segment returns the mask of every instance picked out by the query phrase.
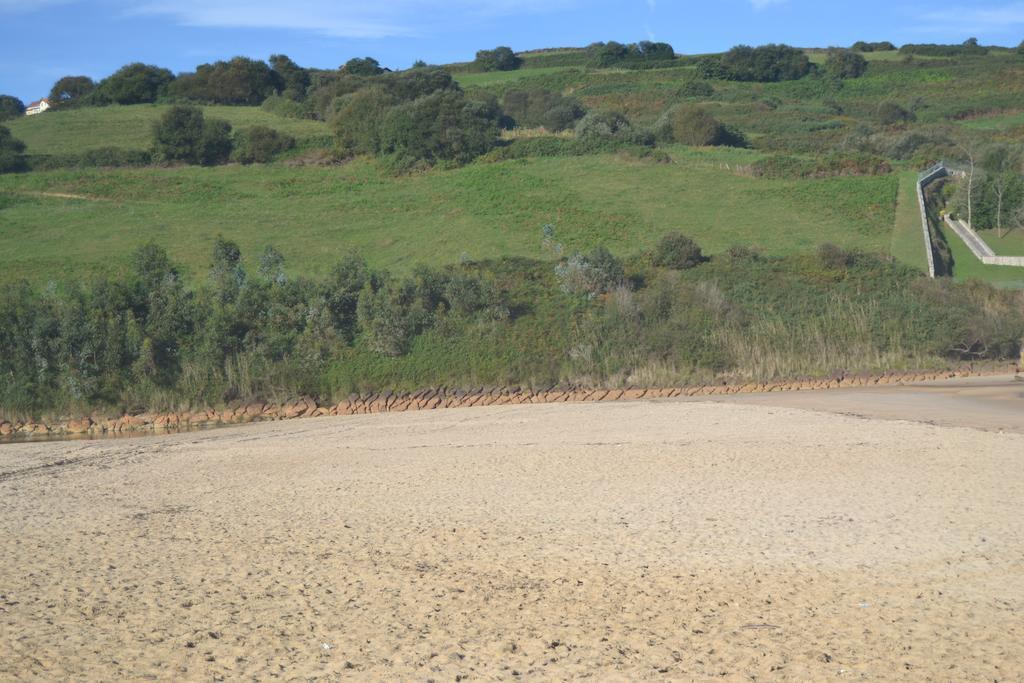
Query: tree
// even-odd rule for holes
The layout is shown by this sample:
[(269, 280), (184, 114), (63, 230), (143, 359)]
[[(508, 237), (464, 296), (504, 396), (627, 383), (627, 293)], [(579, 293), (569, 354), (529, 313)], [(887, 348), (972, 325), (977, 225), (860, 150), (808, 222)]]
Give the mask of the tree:
[(221, 303), (233, 301), (237, 298), (240, 290), (246, 279), (246, 273), (241, 262), (241, 252), (239, 247), (235, 242), (224, 239), (222, 235), (216, 235), (209, 274), (216, 296)]
[(888, 41), (874, 42), (857, 41), (851, 48), (851, 50), (862, 52), (871, 52), (894, 51), (898, 48), (894, 44)]
[(198, 156), (198, 162), (203, 165), (215, 165), (227, 162), (230, 157), (233, 147), (233, 142), (231, 136), (231, 125), (227, 120), (212, 118), (205, 120), (200, 138)]
[(743, 45), (734, 47), (721, 57), (721, 63), (730, 80), (764, 82), (774, 82), (800, 79), (810, 72), (811, 66), (808, 57), (802, 50), (781, 44), (770, 44), (754, 48)]
[(0, 95), (0, 121), (16, 118), (24, 115), (25, 109), (24, 103), (19, 99), (13, 96), (7, 95)]
[(274, 71), (264, 62), (243, 57), (236, 57), (230, 60), (200, 65), (195, 73), (180, 75), (169, 87), (169, 94), (201, 102), (219, 104), (255, 106), (261, 104), (266, 98), (283, 90), (284, 84), (281, 75)]
[(478, 70), (485, 71), (509, 71), (518, 69), (522, 63), (522, 59), (515, 55), (511, 48), (505, 46), (501, 46), (491, 50), (481, 50), (476, 53), (476, 57), (473, 64)]
[(664, 62), (674, 60), (676, 55), (673, 48), (669, 43), (645, 41), (632, 44), (625, 44), (614, 41), (593, 43), (587, 48), (590, 64), (599, 67), (611, 67), (619, 64), (653, 62)]
[(25, 144), (13, 136), (7, 127), (0, 125), (0, 173), (22, 170), (25, 165), (25, 161), (23, 153), (25, 149)]
[(336, 110), (330, 121), (341, 151), (350, 154), (377, 154), (380, 150), (380, 127), (388, 111), (400, 101), (383, 88), (378, 86), (364, 89), (338, 98), (335, 103)]
[(995, 225), (999, 238), (1004, 237), (1004, 217), (1014, 215), (1018, 205), (1024, 202), (1024, 178), (1021, 174), (1024, 164), (1020, 150), (1004, 145), (999, 145), (990, 149), (983, 158), (982, 165), (986, 171), (986, 180), (995, 204)]
[(269, 61), (272, 69), (277, 75), (283, 87), (282, 96), (295, 101), (300, 101), (305, 98), (306, 93), (311, 81), (309, 71), (298, 66), (295, 62), (285, 55), (276, 54), (270, 56)]
[(868, 63), (864, 57), (854, 51), (833, 49), (829, 51), (824, 68), (831, 76), (841, 79), (851, 79), (858, 78), (866, 72)]
[(167, 110), (154, 125), (153, 134), (153, 146), (156, 153), (166, 160), (183, 161), (187, 163), (211, 165), (225, 161), (231, 153), (230, 123), (216, 119), (205, 120), (202, 110), (196, 107), (185, 105), (176, 105)]
[(377, 60), (371, 57), (353, 58), (347, 61), (341, 68), (342, 72), (352, 75), (363, 76), (372, 76), (384, 73), (384, 69), (382, 68)]
[(95, 90), (96, 86), (92, 79), (86, 76), (64, 76), (53, 85), (48, 98), (51, 107), (64, 106), (80, 103)]
[(133, 63), (123, 67), (99, 83), (97, 95), (101, 101), (122, 104), (150, 103), (155, 101), (166, 92), (167, 87), (174, 79), (174, 75), (167, 69), (141, 63)]
[(498, 122), (501, 112), (497, 105), (467, 99), (463, 93), (455, 91), (440, 91), (391, 108), (386, 115), (380, 129), (380, 152), (408, 161), (424, 161), (431, 163), (442, 161), (465, 163), (493, 148), (498, 135)]
[(1023, 56), (1024, 56), (1024, 41), (1023, 41), (1018, 45), (1017, 50), (1018, 55)]
[(365, 337), (367, 346), (372, 350), (382, 355), (394, 357), (400, 356), (407, 352), (414, 336), (419, 332), (427, 316), (415, 296), (415, 288), (412, 282), (407, 281), (400, 284), (386, 283), (375, 289), (370, 282), (365, 285), (359, 296), (357, 306), (357, 316), (359, 325)]

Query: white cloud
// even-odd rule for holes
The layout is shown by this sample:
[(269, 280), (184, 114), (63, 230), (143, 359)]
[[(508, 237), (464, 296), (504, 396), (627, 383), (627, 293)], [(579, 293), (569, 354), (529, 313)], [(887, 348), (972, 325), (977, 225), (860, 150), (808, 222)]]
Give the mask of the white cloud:
[(337, 37), (360, 38), (377, 38), (414, 35), (436, 23), (439, 15), (464, 17), (476, 19), (526, 13), (533, 14), (554, 11), (578, 4), (579, 0), (381, 0), (375, 3), (349, 0), (300, 0), (284, 4), (279, 0), (148, 0), (129, 9), (129, 13), (163, 15), (190, 26), (288, 29), (309, 31)]

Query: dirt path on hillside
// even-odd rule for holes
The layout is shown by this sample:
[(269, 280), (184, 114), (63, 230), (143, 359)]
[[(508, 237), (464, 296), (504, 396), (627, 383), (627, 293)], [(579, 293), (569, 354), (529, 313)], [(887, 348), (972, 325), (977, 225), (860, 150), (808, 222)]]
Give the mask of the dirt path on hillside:
[(15, 194), (20, 194), (25, 196), (29, 196), (49, 198), (55, 198), (90, 201), (95, 202), (112, 201), (108, 198), (80, 194), (59, 192), (37, 191), (16, 191)]
[(148, 439), (0, 445), (0, 679), (81, 679), (338, 678), (425, 680), (595, 677), (599, 679), (1016, 680), (1024, 657), (1024, 435), (829, 414), (768, 405), (662, 400), (613, 403), (504, 406), (274, 422)]

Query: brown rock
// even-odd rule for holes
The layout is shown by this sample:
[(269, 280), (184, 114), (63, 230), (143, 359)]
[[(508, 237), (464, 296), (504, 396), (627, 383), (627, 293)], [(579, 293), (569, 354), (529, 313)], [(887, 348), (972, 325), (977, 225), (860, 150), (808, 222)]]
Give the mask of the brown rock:
[(4, 421), (0, 423), (0, 436), (7, 436), (11, 435), (14, 431), (14, 426), (11, 422)]
[(70, 420), (66, 425), (66, 431), (70, 434), (82, 434), (87, 433), (92, 425), (92, 421), (89, 417), (85, 417), (75, 420)]
[(305, 405), (298, 402), (293, 402), (283, 406), (281, 412), (281, 416), (286, 419), (293, 419), (299, 417), (305, 409)]

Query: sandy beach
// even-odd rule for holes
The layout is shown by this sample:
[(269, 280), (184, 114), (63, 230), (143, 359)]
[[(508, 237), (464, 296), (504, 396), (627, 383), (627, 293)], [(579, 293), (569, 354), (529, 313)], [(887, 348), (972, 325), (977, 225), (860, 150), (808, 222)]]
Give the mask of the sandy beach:
[[(878, 389), (876, 394), (836, 393), (737, 397), (715, 402), (677, 400), (494, 407), (299, 420), (133, 439), (9, 444), (0, 447), (0, 680), (220, 679), (225, 678), (448, 680), (594, 679), (761, 680), (1020, 680), (1024, 675), (1024, 434), (1019, 384), (1007, 380), (997, 390), (966, 386)], [(1005, 407), (994, 418), (987, 400)]]

